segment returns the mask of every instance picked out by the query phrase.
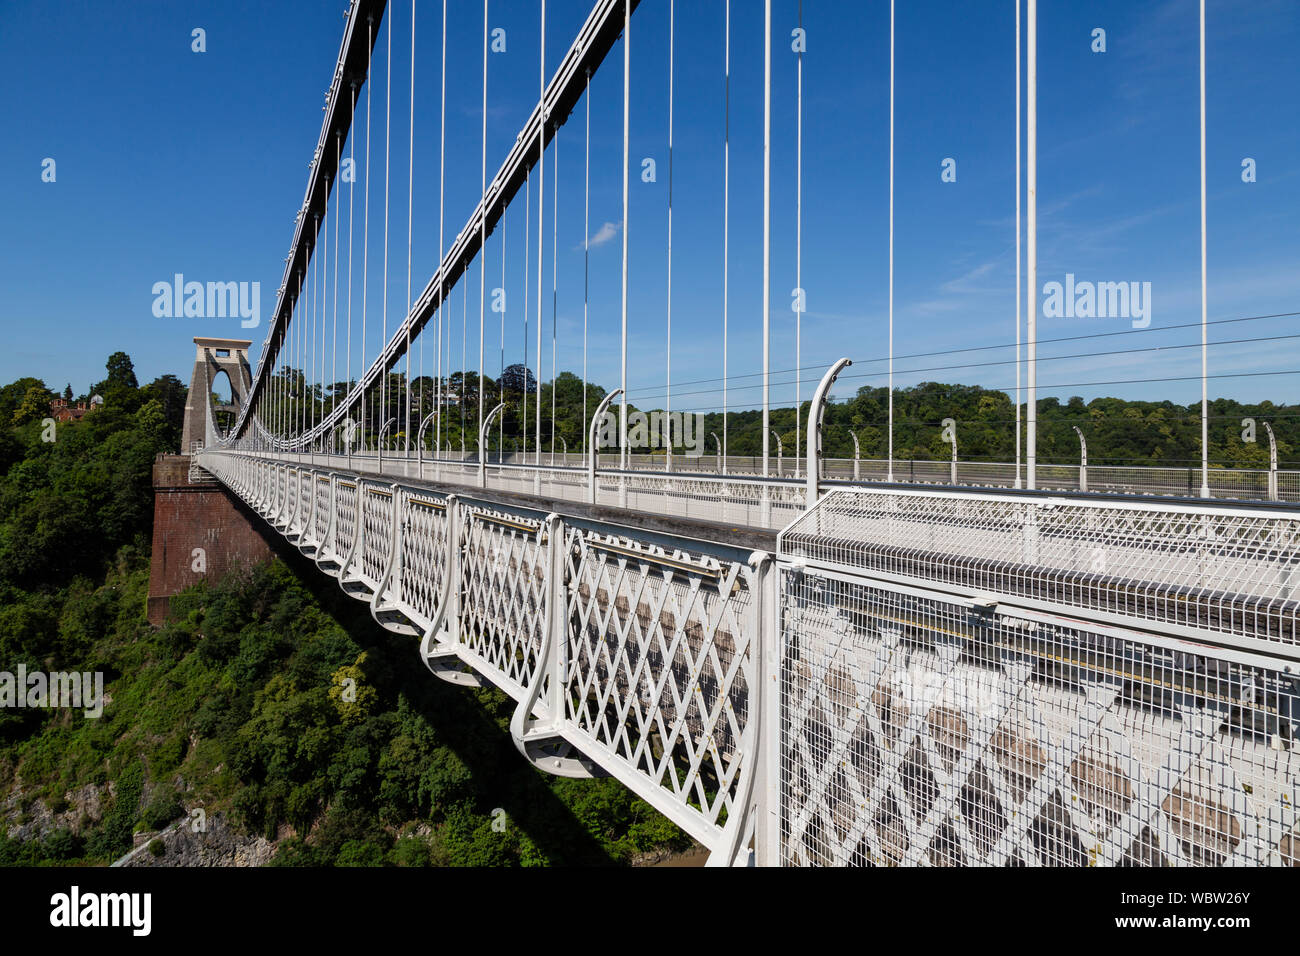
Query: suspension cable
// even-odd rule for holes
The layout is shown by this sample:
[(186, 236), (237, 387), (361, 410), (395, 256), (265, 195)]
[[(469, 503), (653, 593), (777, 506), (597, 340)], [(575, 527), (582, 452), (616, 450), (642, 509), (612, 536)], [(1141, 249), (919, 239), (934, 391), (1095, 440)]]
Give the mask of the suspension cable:
[(666, 419), (667, 423), (665, 470), (670, 472), (672, 468), (673, 441), (671, 420), (671, 354), (672, 332), (672, 243), (673, 231), (672, 208), (673, 170), (674, 82), (675, 25), (675, 1), (670, 0), (669, 59), (668, 136), (667, 240), (667, 305), (666, 328)]
[(524, 380), (522, 400), (523, 411), (522, 418), (523, 457), (520, 463), (527, 464), (528, 412), (527, 380), (529, 372), (528, 358), (529, 354), (529, 273), (531, 254), (531, 184), (530, 173), (525, 174), (526, 201), (524, 271), (523, 294), (523, 333), (524, 355), (523, 370)]
[[(341, 201), (336, 198), (334, 221), (335, 230), (334, 245), (335, 267), (333, 293), (333, 326), (331, 350), (331, 413), (338, 402), (337, 385), (337, 321), (338, 317), (339, 225)], [(336, 137), (336, 170), (341, 168), (341, 132)], [(331, 439), (329, 452), (333, 454), (333, 443)], [(336, 174), (335, 189), (339, 189)]]
[[(797, 62), (796, 152), (796, 350), (796, 370), (801, 366), (801, 323), (804, 306), (804, 293), (801, 270), (802, 254), (802, 152), (803, 104), (803, 57), (806, 40), (802, 25), (803, 1), (799, 0), (798, 9), (798, 22), (800, 41)], [(796, 371), (795, 400), (795, 469), (798, 473), (801, 430), (801, 375)], [(816, 423), (809, 422), (810, 431), (815, 429)]]
[(887, 480), (893, 481), (894, 445), (893, 441), (894, 399), (894, 241), (894, 173), (895, 151), (895, 0), (890, 0), (890, 87), (889, 210), (888, 340), (889, 356), (888, 415), (888, 457)]
[[(351, 374), (351, 345), (353, 290), (352, 284), (353, 266), (354, 197), (356, 176), (355, 155), (355, 136), (349, 135), (351, 160), (352, 178), (349, 184), (349, 228), (347, 306), (346, 336), (347, 348), (346, 366), (347, 394), (349, 401), (352, 399), (353, 385)], [(355, 121), (356, 97), (356, 82), (352, 82), (352, 114), (349, 126), (352, 127)], [(348, 448), (349, 466), (352, 452), (353, 438), (345, 427), (345, 442)]]
[(469, 282), (465, 281), (469, 270), (469, 264), (465, 263), (464, 268), (460, 268), (460, 460), (464, 463), (465, 457), (465, 389), (465, 377), (469, 345)]
[(730, 49), (730, 12), (731, 0), (726, 0), (725, 6), (724, 79), (724, 176), (723, 209), (723, 350), (722, 404), (723, 408), (721, 456), (723, 473), (725, 474), (728, 444), (728, 319), (729, 297), (729, 185)]
[(587, 452), (588, 411), (587, 396), (588, 358), (588, 310), (589, 288), (589, 256), (590, 144), (590, 80), (591, 72), (589, 66), (586, 71), (586, 81), (584, 93), (586, 115), (585, 126), (584, 169), (584, 278), (583, 313), (583, 381), (582, 385), (583, 413), (581, 432), (581, 445), (584, 456)]
[(388, 422), (389, 369), (385, 362), (385, 351), (387, 344), (387, 307), (389, 287), (388, 257), (389, 247), (389, 198), (391, 142), (391, 80), (393, 23), (389, 21), (387, 31), (387, 65), (385, 136), (384, 230), (383, 257), (382, 332), (380, 351), (380, 439), (378, 452), (379, 472), (383, 472), (383, 448), (382, 433)]
[(544, 163), (545, 131), (547, 117), (545, 107), (545, 80), (546, 0), (542, 0), (541, 15), (539, 69), (539, 147), (538, 160), (539, 182), (538, 259), (538, 268), (536, 292), (537, 334), (537, 389), (535, 427), (535, 463), (540, 465), (541, 434), (541, 371), (543, 296), (544, 218), (545, 200), (545, 167)]
[(620, 460), (621, 468), (626, 470), (628, 462), (627, 435), (627, 386), (628, 250), (629, 160), (630, 21), (630, 2), (624, 2), (623, 71), (623, 121), (622, 224), (621, 333)]
[[(366, 85), (366, 100), (367, 110), (365, 160), (366, 186), (363, 197), (363, 285), (361, 355), (360, 369), (366, 369), (365, 361), (367, 338), (368, 274), (368, 256), (369, 248), (368, 235), (369, 213), (369, 165), (371, 141), (372, 85), (368, 78)], [(360, 397), (360, 421), (362, 448), (366, 449), (367, 406), (368, 402), (363, 393)], [(368, 18), (367, 77), (371, 75), (370, 70), (372, 59), (373, 42), (371, 18)]]
[[(408, 216), (407, 297), (406, 314), (409, 318), (411, 307), (411, 264), (413, 201), (414, 104), (415, 42), (415, 24), (416, 2), (412, 0), (411, 13), (410, 97), (410, 114), (408, 138)], [(404, 452), (409, 458), (410, 444), (411, 404), (411, 381), (410, 376), (411, 354), (411, 324), (405, 321), (406, 329), (405, 416), (402, 424), (404, 437)]]
[[(485, 283), (486, 255), (486, 206), (480, 221), (479, 259), (480, 263), (479, 338), (479, 384), (477, 396), (477, 408), (478, 416), (476, 434), (479, 448), (477, 453), (481, 462), (486, 450), (485, 438), (483, 434), (484, 411), (483, 402), (485, 383), (484, 367)], [(488, 0), (483, 1), (482, 100), (482, 132), (481, 197), (486, 197), (486, 159), (487, 103), (488, 23)]]
[[(505, 302), (506, 264), (506, 240), (507, 232), (505, 218), (507, 209), (503, 208), (501, 222), (501, 282), (502, 306), (500, 313), (500, 345), (498, 402), (504, 405), (504, 360), (505, 342), (504, 337), (506, 306)], [(499, 459), (503, 457), (504, 449), (504, 433), (505, 415), (503, 411), (499, 422), (498, 437), (498, 453)]]
[(763, 266), (762, 271), (763, 287), (762, 291), (763, 313), (763, 405), (762, 420), (763, 442), (763, 476), (769, 476), (770, 434), (770, 209), (771, 95), (771, 0), (766, 0), (764, 26), (764, 133), (763, 156)]
[(445, 282), (441, 265), (444, 253), (445, 173), (445, 160), (446, 66), (447, 0), (443, 0), (442, 15), (440, 121), (439, 198), (439, 245), (438, 252), (439, 298), (437, 331), (438, 335), (438, 371), (435, 400), (438, 413), (435, 425), (435, 457), (442, 456), (441, 433), (443, 401), (444, 356), (443, 321), (446, 308), (445, 297)]
[(1015, 190), (1016, 227), (1015, 232), (1016, 264), (1015, 294), (1016, 298), (1016, 408), (1015, 471), (1014, 488), (1022, 488), (1022, 439), (1021, 410), (1023, 402), (1021, 382), (1022, 376), (1021, 353), (1021, 263), (1022, 257), (1021, 242), (1021, 23), (1020, 0), (1013, 0), (1015, 8)]
[(558, 160), (559, 128), (557, 124), (553, 129), (553, 174), (552, 178), (553, 198), (552, 287), (552, 359), (551, 430), (550, 442), (551, 462), (554, 464), (556, 419), (558, 404), (556, 388), (557, 374), (557, 357), (556, 334), (558, 301), (557, 292), (558, 246), (558, 191), (559, 171)]

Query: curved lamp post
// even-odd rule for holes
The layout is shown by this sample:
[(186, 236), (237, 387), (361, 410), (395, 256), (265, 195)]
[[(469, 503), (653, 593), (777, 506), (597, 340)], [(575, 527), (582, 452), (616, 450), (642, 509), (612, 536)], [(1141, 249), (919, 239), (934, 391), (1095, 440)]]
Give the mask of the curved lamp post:
[(1269, 500), (1279, 500), (1278, 465), (1277, 445), (1274, 433), (1269, 423), (1264, 421), (1263, 426), (1268, 434), (1270, 445), (1269, 488)]
[(1079, 438), (1081, 449), (1081, 460), (1079, 476), (1079, 491), (1084, 492), (1088, 491), (1087, 474), (1087, 447), (1085, 437), (1081, 430), (1078, 426), (1071, 426)]
[(417, 465), (419, 477), (423, 478), (423, 436), (426, 429), (435, 417), (439, 416), (439, 410), (436, 409), (427, 415), (421, 423), (417, 431)]
[(480, 487), (486, 487), (486, 451), (483, 440), (485, 434), (490, 436), (492, 422), (495, 418), (505, 407), (504, 403), (499, 403), (488, 415), (484, 422), (483, 427), (477, 436), (478, 452), (478, 478)]
[(588, 456), (587, 467), (588, 501), (592, 504), (596, 504), (596, 476), (598, 451), (597, 434), (598, 426), (609, 407), (613, 399), (622, 393), (622, 388), (617, 388), (606, 394), (598, 406), (589, 426)]
[(807, 427), (807, 451), (806, 508), (811, 508), (817, 503), (820, 493), (822, 419), (829, 390), (842, 370), (853, 363), (846, 357), (837, 361), (824, 375), (815, 392), (810, 405)]
[(397, 422), (395, 417), (390, 417), (381, 428), (377, 438), (377, 448), (379, 459), (379, 470), (382, 474), (384, 433)]

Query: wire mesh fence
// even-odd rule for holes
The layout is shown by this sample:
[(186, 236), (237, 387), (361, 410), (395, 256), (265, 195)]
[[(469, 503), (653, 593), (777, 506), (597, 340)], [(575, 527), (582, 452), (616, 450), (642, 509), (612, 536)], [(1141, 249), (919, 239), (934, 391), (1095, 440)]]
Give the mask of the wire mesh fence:
[(1299, 766), (1300, 681), (1283, 666), (1247, 666), (1214, 654), (1177, 651), (1146, 641), (994, 610), (915, 591), (800, 571), (782, 575), (783, 626), (780, 674), (779, 861), (790, 865), (1165, 865), (1300, 864), (1296, 817)]

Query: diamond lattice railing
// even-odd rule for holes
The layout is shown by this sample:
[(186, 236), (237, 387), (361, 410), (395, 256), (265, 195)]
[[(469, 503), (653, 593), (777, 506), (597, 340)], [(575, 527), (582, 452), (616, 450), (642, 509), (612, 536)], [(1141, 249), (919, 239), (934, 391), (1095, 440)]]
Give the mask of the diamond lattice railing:
[(392, 534), (392, 491), (362, 482), (360, 492), (364, 527), (361, 544), (360, 578), (373, 588), (377, 588), (385, 572)]
[(357, 512), (358, 486), (356, 482), (336, 477), (334, 548), (334, 557), (340, 564), (347, 558), (353, 546), (357, 527)]
[(507, 685), (518, 697), (528, 685), (539, 660), (545, 612), (546, 576), (541, 521), (487, 508), (472, 508), (463, 530), (461, 577), (460, 632), (466, 648), (495, 673), (494, 682)]
[(616, 758), (670, 792), (679, 804), (696, 808), (708, 823), (718, 823), (734, 800), (741, 766), (740, 740), (748, 717), (748, 694), (752, 681), (749, 628), (744, 626), (748, 603), (746, 568), (736, 563), (709, 565), (647, 553), (637, 555), (635, 543), (627, 539), (611, 541), (580, 529), (570, 529), (566, 557), (570, 604), (568, 660), (565, 693), (569, 717), (580, 731), (590, 735)]
[(447, 571), (447, 523), (445, 499), (438, 496), (409, 493), (404, 498), (404, 513), (405, 525), (401, 540), (401, 600), (405, 610), (422, 629), (432, 624)]

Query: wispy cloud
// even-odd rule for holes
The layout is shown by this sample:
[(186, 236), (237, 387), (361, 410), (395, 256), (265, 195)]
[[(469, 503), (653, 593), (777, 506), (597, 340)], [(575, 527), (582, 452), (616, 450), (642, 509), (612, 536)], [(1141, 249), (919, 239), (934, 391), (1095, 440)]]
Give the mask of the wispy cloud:
[(979, 281), (990, 273), (993, 269), (1001, 264), (999, 260), (990, 260), (971, 269), (962, 275), (943, 282), (940, 287), (943, 292), (953, 294), (961, 294), (982, 293), (990, 291), (1003, 292), (1003, 289), (991, 290), (983, 283)]
[(599, 246), (608, 242), (614, 238), (619, 234), (620, 224), (606, 221), (589, 240), (589, 245), (593, 247)]

